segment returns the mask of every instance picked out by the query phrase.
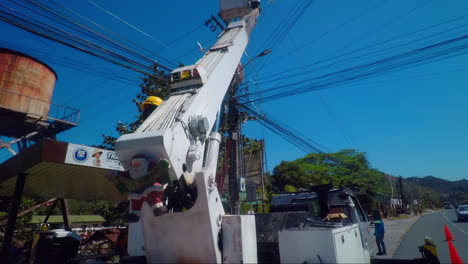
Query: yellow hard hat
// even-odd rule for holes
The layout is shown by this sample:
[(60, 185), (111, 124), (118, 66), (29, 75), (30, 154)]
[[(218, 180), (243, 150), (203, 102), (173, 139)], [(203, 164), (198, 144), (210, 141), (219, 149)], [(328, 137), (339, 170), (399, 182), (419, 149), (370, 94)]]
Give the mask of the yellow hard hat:
[(40, 231), (44, 231), (42, 232), (50, 230), (50, 228), (49, 224), (45, 223), (41, 223), (40, 226)]
[(150, 96), (142, 103), (142, 107), (144, 107), (148, 105), (154, 105), (159, 106), (163, 101), (162, 99), (156, 96)]

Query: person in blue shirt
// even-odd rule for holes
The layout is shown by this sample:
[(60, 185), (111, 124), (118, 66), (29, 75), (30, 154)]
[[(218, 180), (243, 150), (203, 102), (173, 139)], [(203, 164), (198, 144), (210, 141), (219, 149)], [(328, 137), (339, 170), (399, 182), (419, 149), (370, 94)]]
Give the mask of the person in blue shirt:
[(376, 239), (376, 243), (378, 248), (378, 252), (377, 255), (385, 255), (387, 254), (385, 244), (383, 240), (384, 240), (384, 236), (385, 232), (384, 223), (381, 216), (380, 212), (378, 210), (374, 210), (373, 214), (373, 218), (375, 226), (375, 230), (374, 234)]

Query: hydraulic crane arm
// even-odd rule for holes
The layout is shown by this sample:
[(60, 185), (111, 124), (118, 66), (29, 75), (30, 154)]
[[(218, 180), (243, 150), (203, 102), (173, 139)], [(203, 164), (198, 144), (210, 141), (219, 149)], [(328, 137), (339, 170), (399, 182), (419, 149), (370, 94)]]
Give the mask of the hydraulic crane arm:
[[(188, 184), (192, 183), (195, 172), (201, 171), (204, 157), (204, 152), (206, 141), (215, 123), (221, 105), (248, 42), (250, 34), (256, 22), (259, 13), (258, 9), (254, 9), (239, 21), (230, 23), (225, 31), (220, 35), (219, 39), (201, 59), (194, 65), (175, 69), (171, 74), (171, 93), (168, 99), (157, 108), (144, 122), (135, 133), (122, 136), (116, 141), (116, 152), (124, 168), (129, 171), (132, 178), (139, 178), (148, 172), (148, 164), (155, 162), (162, 158), (168, 159), (171, 163), (170, 176), (172, 180), (177, 180), (183, 175)], [(141, 161), (142, 157), (144, 165), (142, 169), (141, 162), (133, 162), (134, 166), (132, 168), (132, 160), (137, 159)]]
[[(250, 35), (259, 15), (259, 9), (250, 9), (248, 0), (220, 0), (223, 19), (228, 20), (243, 16), (239, 21), (233, 22), (221, 33), (218, 40), (196, 64), (176, 69), (171, 72), (170, 96), (150, 114), (135, 133), (121, 136), (115, 143), (116, 153), (123, 166), (129, 173), (133, 181), (130, 185), (138, 186), (128, 196), (131, 201), (130, 215), (134, 222), (129, 224), (129, 253), (134, 256), (145, 255), (148, 263), (218, 263), (222, 261), (221, 250), (225, 250), (223, 260), (230, 262), (231, 256), (244, 257), (233, 262), (256, 260), (256, 248), (251, 246), (245, 250), (226, 242), (222, 248), (219, 243), (223, 238), (222, 226), (225, 213), (215, 183), (216, 167), (221, 136), (217, 131), (216, 122), (219, 118), (221, 106), (249, 40)], [(251, 229), (249, 242), (255, 241), (255, 219), (243, 216), (242, 221), (226, 222), (226, 226), (233, 226), (232, 230)], [(190, 243), (187, 238), (197, 242)], [(255, 253), (246, 254), (249, 250)], [(249, 245), (242, 241), (242, 245)], [(226, 237), (227, 241), (233, 240)], [(230, 232), (228, 227), (226, 233)]]

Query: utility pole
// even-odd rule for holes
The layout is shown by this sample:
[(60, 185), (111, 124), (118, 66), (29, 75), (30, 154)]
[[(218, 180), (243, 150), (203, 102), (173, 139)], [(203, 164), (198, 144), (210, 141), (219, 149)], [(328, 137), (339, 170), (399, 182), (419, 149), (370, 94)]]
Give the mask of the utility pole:
[(264, 158), (265, 160), (264, 154), (266, 150), (265, 149), (265, 140), (262, 140), (262, 150), (260, 153), (261, 157), (260, 161), (261, 165), (261, 191), (262, 209), (262, 213), (265, 213), (265, 191), (264, 172)]
[(401, 203), (404, 211), (406, 211), (406, 199), (404, 195), (404, 193), (402, 179), (403, 181), (402, 176), (399, 176), (398, 182), (400, 195)]
[(418, 199), (418, 205), (419, 203), (421, 210), (422, 208), (422, 200), (420, 188), (421, 188), (420, 180), (419, 176), (417, 179), (417, 183)]
[(230, 159), (229, 166), (229, 185), (230, 209), (232, 214), (239, 214), (240, 212), (239, 200), (240, 184), (240, 176), (245, 176), (244, 156), (243, 151), (243, 145), (241, 133), (241, 127), (239, 107), (239, 102), (237, 98), (238, 84), (243, 81), (240, 79), (243, 78), (243, 70), (256, 59), (271, 53), (271, 49), (268, 49), (263, 51), (248, 61), (243, 67), (239, 67), (231, 82), (228, 94), (228, 115), (227, 119), (229, 140), (231, 140)]
[(239, 203), (239, 182), (238, 157), (239, 159), (238, 151), (240, 135), (239, 134), (239, 114), (238, 101), (236, 95), (238, 86), (237, 85), (236, 77), (234, 77), (233, 81), (232, 81), (228, 96), (228, 114), (227, 119), (229, 140), (231, 141), (229, 168), (229, 194), (230, 208), (231, 214), (237, 214), (239, 210), (238, 201)]
[(392, 176), (388, 175), (387, 174), (389, 182), (391, 189), (391, 196), (390, 203), (391, 203), (393, 198), (394, 192), (393, 183), (392, 185), (391, 177)]

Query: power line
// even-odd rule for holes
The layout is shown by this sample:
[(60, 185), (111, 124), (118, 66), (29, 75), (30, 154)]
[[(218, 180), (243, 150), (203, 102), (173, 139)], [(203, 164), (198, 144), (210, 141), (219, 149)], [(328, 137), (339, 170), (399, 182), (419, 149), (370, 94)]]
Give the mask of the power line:
[[(152, 64), (158, 64), (161, 68), (171, 72), (171, 69), (156, 61), (144, 55), (129, 48), (115, 40), (112, 40), (110, 37), (103, 34), (84, 25), (76, 20), (66, 16), (60, 13), (59, 11), (47, 8), (48, 11), (53, 14), (65, 19), (65, 20), (86, 30), (98, 36), (107, 41), (111, 44), (126, 52), (128, 52), (136, 57), (147, 61)], [(170, 65), (174, 65), (170, 61), (158, 55), (135, 43), (106, 28), (91, 20), (57, 3), (52, 0), (48, 0), (55, 4), (68, 12), (80, 17), (80, 18), (93, 24), (130, 44), (141, 49), (146, 52)], [(33, 4), (32, 0), (26, 0)], [(101, 40), (102, 42), (107, 43), (105, 42)]]
[[(140, 29), (121, 18), (115, 14), (102, 7), (98, 5), (92, 1), (90, 0), (86, 0), (90, 3), (101, 10), (120, 21), (138, 32), (151, 39), (151, 40), (155, 40), (152, 36)], [(166, 44), (159, 40), (156, 40), (156, 43), (157, 42), (165, 47), (169, 47)]]
[[(331, 118), (340, 134), (342, 135), (345, 141), (348, 145), (349, 146), (353, 146), (356, 144), (353, 144), (351, 138), (346, 131), (344, 127), (340, 121), (335, 114), (333, 110), (330, 106), (326, 101), (324, 97), (322, 96), (320, 92), (316, 92), (317, 96), (320, 102), (330, 118)], [(299, 55), (300, 51), (296, 50), (297, 59), (303, 62), (303, 57)], [(294, 39), (291, 39), (292, 42), (294, 47), (298, 47), (297, 46), (295, 42)], [(260, 97), (261, 99), (261, 94)]]
[(353, 40), (348, 42), (348, 43), (338, 50), (334, 52), (335, 54), (340, 52), (345, 49), (362, 41), (370, 36), (374, 33), (378, 32), (384, 28), (399, 21), (405, 17), (411, 14), (432, 2), (432, 0), (423, 0), (418, 4), (414, 7), (406, 12), (394, 18), (380, 26), (378, 28), (372, 29), (360, 35), (356, 38)]
[[(277, 77), (287, 73), (305, 69), (305, 68), (348, 56), (366, 50), (392, 42), (401, 39), (447, 24), (464, 19), (464, 18), (468, 17), (468, 15), (464, 15), (447, 21), (442, 22), (407, 33), (382, 41), (345, 53), (334, 56), (321, 60), (305, 65), (291, 69), (268, 75), (257, 80), (269, 79), (270, 80), (261, 83), (273, 82), (274, 81), (293, 77), (305, 73), (301, 72), (283, 77)], [(318, 68), (315, 68), (308, 71), (309, 72), (320, 70), (335, 65), (371, 55), (393, 49), (402, 47), (402, 46), (418, 42), (425, 39), (439, 35), (444, 34), (451, 31), (462, 28), (468, 25), (468, 24), (464, 24), (454, 28), (441, 30), (440, 32), (415, 40), (408, 42), (404, 44), (400, 44), (389, 48), (385, 48), (374, 52), (360, 55), (340, 61)], [(271, 77), (275, 77), (278, 79), (271, 79)]]
[[(283, 40), (294, 26), (300, 19), (308, 9), (313, 2), (312, 0), (303, 0), (297, 6), (293, 7), (285, 18), (280, 22), (280, 26), (276, 29), (274, 34), (271, 34), (262, 47), (256, 52), (259, 53), (263, 50), (268, 49), (272, 49), (272, 50), (276, 49)], [(267, 63), (269, 59), (263, 60), (263, 64)]]
[[(152, 71), (151, 67), (112, 51), (89, 40), (86, 40), (74, 34), (65, 31), (51, 25), (46, 24), (30, 16), (19, 13), (12, 8), (0, 5), (2, 7), (10, 11), (10, 12), (1, 11), (1, 15), (0, 19), (17, 27), (61, 44), (81, 51), (115, 64), (135, 71), (149, 75)], [(22, 17), (29, 19), (27, 20), (23, 19)]]
[[(444, 34), (448, 32), (468, 26), (467, 24), (461, 26), (441, 32), (415, 40), (395, 46), (376, 51), (364, 54), (349, 58), (345, 60), (339, 61), (316, 68), (310, 69), (306, 71), (293, 74), (286, 76), (276, 78), (268, 81), (260, 82), (262, 84), (273, 82), (285, 79), (289, 79), (296, 76), (303, 76), (308, 73), (311, 73), (330, 68), (330, 66), (333, 66), (341, 64), (345, 62), (350, 62), (360, 58), (368, 57), (368, 56), (377, 54), (386, 51), (398, 48), (424, 40), (437, 35)], [(280, 89), (287, 86), (291, 86), (291, 84), (278, 86), (275, 88), (271, 88), (268, 90), (275, 90)], [(308, 79), (309, 81), (319, 79), (323, 77), (323, 75), (314, 78)], [(303, 80), (297, 82), (292, 84), (304, 84)], [(250, 96), (255, 94), (251, 93)], [(462, 31), (465, 32), (467, 31)]]
[[(376, 8), (384, 4), (387, 0), (382, 0), (361, 12), (355, 16), (354, 16), (342, 23), (338, 25), (323, 33), (316, 38), (296, 48), (284, 55), (277, 58), (277, 59), (273, 60), (273, 62), (275, 62), (285, 57), (287, 57), (298, 50), (299, 50), (316, 43), (331, 33), (348, 24), (353, 22), (357, 20)], [(265, 62), (262, 66), (266, 64), (266, 62)]]
[[(106, 36), (89, 28), (86, 27), (79, 23), (44, 6), (33, 2), (29, 0), (25, 0), (45, 12), (50, 14), (48, 15), (40, 12), (35, 9), (28, 7), (13, 0), (10, 0), (18, 5), (35, 13), (45, 17), (53, 21), (70, 29), (74, 30), (102, 43), (109, 44), (124, 52), (127, 52), (139, 58), (147, 61), (152, 64), (156, 63), (155, 61), (148, 58), (120, 44)], [(59, 18), (49, 16), (52, 14)], [(73, 27), (73, 25), (77, 26), (80, 28)], [(64, 23), (68, 22), (72, 24)]]
[[(347, 62), (353, 61), (357, 59), (370, 56), (370, 55), (375, 56), (375, 54), (381, 53), (387, 51), (405, 46), (422, 41), (423, 40), (429, 39), (442, 34), (445, 34), (452, 31), (460, 29), (464, 27), (468, 26), (468, 23), (460, 26), (446, 30), (427, 36), (401, 44), (394, 46), (371, 52), (359, 55), (343, 60), (331, 63), (317, 68), (313, 68), (305, 71), (296, 73), (281, 77), (279, 77), (265, 81), (259, 83), (263, 84), (277, 81), (285, 79), (289, 79), (296, 76), (303, 76), (308, 73), (311, 73), (326, 69), (331, 67), (337, 65)], [(311, 64), (310, 65), (318, 64), (325, 61), (331, 60), (331, 58)], [(344, 56), (343, 55), (339, 55), (336, 58)], [(303, 84), (302, 80), (301, 82), (296, 82)], [(315, 78), (308, 80), (315, 80)], [(278, 89), (282, 86), (275, 88)], [(321, 76), (317, 77), (317, 78), (321, 78)], [(249, 94), (253, 96), (253, 93)], [(353, 53), (355, 52), (350, 52)], [(298, 69), (300, 68), (295, 68)]]
[[(205, 25), (201, 24), (186, 32), (178, 37), (174, 38), (172, 41), (168, 42), (167, 47), (168, 47), (176, 43), (181, 41), (183, 39), (203, 28), (204, 26)], [(161, 48), (160, 50), (164, 49), (165, 48)]]
[[(20, 17), (0, 10), (0, 19), (15, 26), (37, 35), (64, 45), (103, 59), (120, 66), (142, 73), (147, 74), (147, 72), (124, 63), (106, 56), (98, 53), (106, 50), (93, 43), (93, 44), (67, 32), (65, 32), (54, 27), (46, 28), (43, 23), (29, 16), (21, 14), (33, 22), (30, 22)], [(114, 53), (114, 57), (118, 59), (127, 60), (122, 56)], [(147, 66), (135, 62), (134, 66), (146, 68)], [(1, 8), (6, 6), (0, 4)], [(8, 8), (12, 11), (12, 9)]]
[(165, 58), (160, 56), (149, 50), (134, 42), (130, 40), (99, 24), (92, 20), (81, 15), (77, 12), (60, 4), (53, 0), (47, 0), (68, 12), (78, 17), (91, 24), (96, 26), (101, 29), (122, 40), (128, 43), (132, 46), (138, 48), (142, 50), (148, 54), (157, 58), (161, 61), (163, 61), (167, 64), (173, 66), (175, 66), (175, 64)]
[(124, 76), (120, 74), (112, 73), (109, 69), (99, 68), (94, 65), (89, 64), (67, 57), (61, 57), (56, 54), (52, 54), (46, 53), (33, 49), (24, 47), (15, 43), (15, 44), (5, 41), (0, 41), (0, 43), (3, 47), (22, 52), (30, 54), (36, 58), (49, 64), (54, 64), (63, 67), (86, 73), (102, 78), (117, 81), (122, 83), (135, 85), (139, 84), (138, 78), (131, 79)]
[[(421, 65), (448, 58), (462, 54), (468, 48), (468, 44), (462, 42), (468, 38), (468, 34), (458, 37), (403, 53), (368, 63), (352, 67), (319, 76), (311, 80), (322, 80), (312, 84), (302, 86), (298, 88), (273, 93), (261, 99), (251, 99), (244, 102), (245, 103), (264, 101), (275, 99), (320, 89), (325, 89), (333, 86), (345, 84), (350, 82), (375, 76), (384, 72), (399, 69), (399, 70), (407, 68)], [(262, 92), (270, 92), (279, 89), (275, 87)], [(294, 85), (303, 84), (305, 81), (293, 83)], [(283, 86), (284, 89), (289, 86)]]
[(270, 116), (263, 112), (253, 106), (246, 104), (238, 105), (243, 109), (257, 121), (265, 127), (274, 133), (278, 135), (300, 149), (307, 153), (320, 153), (329, 152), (328, 149), (304, 135), (286, 125), (286, 124), (274, 119)]

